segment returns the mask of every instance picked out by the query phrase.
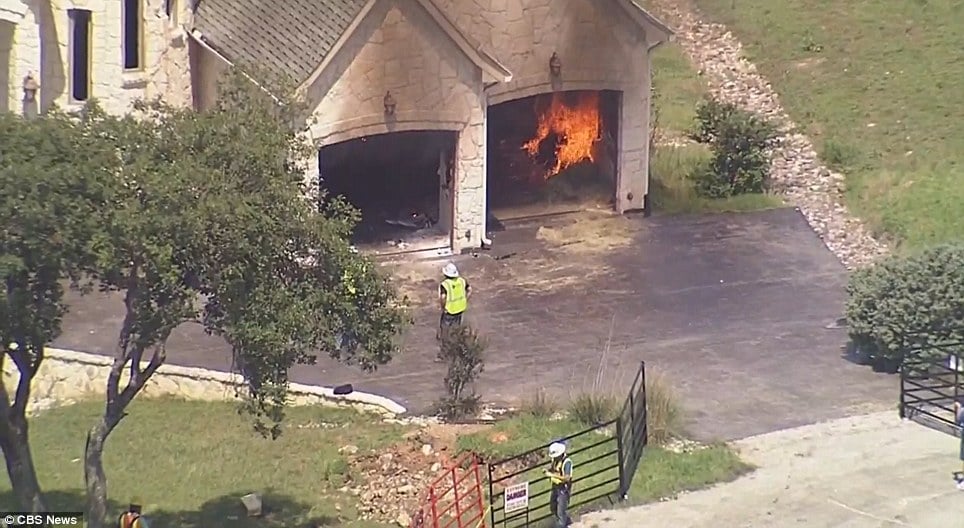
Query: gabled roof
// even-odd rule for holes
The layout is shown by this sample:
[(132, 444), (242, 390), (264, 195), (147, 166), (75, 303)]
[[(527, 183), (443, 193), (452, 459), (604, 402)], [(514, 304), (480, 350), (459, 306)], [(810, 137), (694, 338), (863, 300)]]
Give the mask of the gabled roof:
[(299, 84), (305, 81), (331, 52), (337, 42), (363, 10), (370, 0), (199, 0), (195, 8), (194, 25), (204, 42), (232, 63), (251, 63), (278, 75), (289, 76)]
[[(195, 11), (194, 28), (205, 43), (230, 62), (253, 63), (275, 74), (292, 77), (301, 86), (311, 83), (323, 72), (326, 66), (378, 0), (200, 0)], [(500, 62), (463, 34), (431, 0), (416, 0), (461, 51), (493, 81), (508, 82), (513, 75)]]
[(630, 17), (644, 32), (651, 49), (652, 48), (664, 42), (673, 41), (675, 33), (671, 28), (640, 5), (639, 0), (615, 0), (626, 12)]

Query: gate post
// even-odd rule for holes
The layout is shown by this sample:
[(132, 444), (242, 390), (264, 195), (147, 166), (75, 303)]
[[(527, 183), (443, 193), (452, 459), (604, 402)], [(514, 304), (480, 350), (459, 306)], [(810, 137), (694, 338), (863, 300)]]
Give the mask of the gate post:
[[(906, 419), (906, 403), (905, 398), (906, 376), (906, 369), (902, 365), (900, 369), (899, 409), (899, 417), (902, 419)], [(899, 354), (902, 359), (902, 363), (904, 358), (904, 349), (906, 345), (906, 341), (903, 334), (900, 334), (899, 345), (900, 349)]]
[(489, 495), (489, 504), (490, 516), (492, 528), (495, 528), (496, 524), (495, 501), (494, 487), (493, 480), (493, 464), (487, 464), (488, 479)]
[(439, 528), (438, 516), (437, 505), (437, 498), (435, 492), (435, 488), (433, 484), (429, 489), (429, 498), (431, 506), (432, 518), (432, 528)]
[[(626, 484), (626, 474), (624, 448), (623, 433), (624, 430), (623, 423), (624, 416), (620, 416), (616, 422), (617, 449), (619, 484), (619, 501), (625, 500), (628, 492)], [(632, 429), (634, 425), (630, 424), (630, 429)]]
[(484, 504), (483, 492), (479, 467), (479, 462), (476, 458), (473, 463), (473, 469), (475, 481), (474, 484), (478, 499), (477, 498), (480, 515), (480, 519), (479, 528), (484, 528), (485, 524), (485, 514), (486, 510)]

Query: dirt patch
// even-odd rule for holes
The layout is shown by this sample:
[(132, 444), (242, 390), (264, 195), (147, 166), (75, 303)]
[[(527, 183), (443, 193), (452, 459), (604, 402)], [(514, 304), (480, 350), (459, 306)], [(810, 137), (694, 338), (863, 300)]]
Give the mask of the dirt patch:
[(594, 211), (576, 215), (570, 223), (557, 227), (546, 226), (539, 228), (536, 237), (550, 246), (551, 250), (569, 253), (589, 254), (607, 251), (630, 245), (633, 241), (640, 225), (632, 222), (624, 216), (606, 212), (598, 212)]
[(401, 296), (408, 298), (410, 304), (420, 304), (430, 300), (435, 300), (437, 295), (436, 290), (441, 279), (441, 265), (437, 262), (411, 261), (409, 262), (392, 262), (384, 264), (385, 271), (391, 274), (394, 284)]
[(371, 520), (408, 526), (413, 515), (423, 503), (425, 491), (451, 468), (457, 460), (457, 439), (460, 435), (473, 433), (486, 426), (470, 425), (431, 424), (406, 434), (401, 442), (376, 451), (359, 452), (356, 447), (348, 445), (341, 448), (341, 452), (347, 457), (349, 468), (349, 482), (340, 490), (357, 497), (359, 517), (364, 520)]
[(812, 57), (796, 62), (794, 65), (795, 68), (802, 70), (810, 69), (823, 63), (825, 59), (821, 57)]

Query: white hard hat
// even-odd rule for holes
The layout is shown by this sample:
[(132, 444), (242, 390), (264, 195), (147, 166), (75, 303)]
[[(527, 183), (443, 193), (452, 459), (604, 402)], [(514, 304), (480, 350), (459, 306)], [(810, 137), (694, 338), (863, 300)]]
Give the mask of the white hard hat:
[(452, 278), (456, 278), (459, 276), (459, 272), (457, 268), (454, 263), (448, 262), (443, 268), (442, 272), (445, 277)]
[(549, 447), (549, 457), (556, 458), (561, 456), (566, 453), (566, 448), (565, 444), (558, 442), (552, 443)]

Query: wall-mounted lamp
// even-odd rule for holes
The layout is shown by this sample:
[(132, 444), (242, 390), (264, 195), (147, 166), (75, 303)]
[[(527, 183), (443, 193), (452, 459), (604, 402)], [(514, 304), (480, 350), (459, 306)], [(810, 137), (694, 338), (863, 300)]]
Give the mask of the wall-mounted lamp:
[(23, 78), (23, 102), (33, 102), (36, 100), (36, 96), (40, 86), (33, 73), (27, 73), (29, 74)]
[(392, 117), (395, 113), (397, 104), (395, 100), (390, 91), (387, 91), (383, 101), (385, 114)]
[(553, 52), (549, 62), (549, 66), (550, 72), (553, 77), (559, 77), (561, 74), (562, 62), (557, 53)]

